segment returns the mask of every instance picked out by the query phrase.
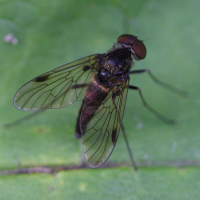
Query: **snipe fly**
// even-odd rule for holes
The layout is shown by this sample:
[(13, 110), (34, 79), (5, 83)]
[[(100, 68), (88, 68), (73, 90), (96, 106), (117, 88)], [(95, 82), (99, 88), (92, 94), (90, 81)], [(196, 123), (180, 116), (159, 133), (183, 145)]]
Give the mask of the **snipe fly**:
[(144, 99), (139, 87), (129, 85), (130, 74), (135, 74), (147, 72), (155, 82), (168, 89), (178, 93), (183, 93), (175, 88), (156, 79), (148, 69), (130, 71), (133, 64), (133, 58), (140, 61), (146, 57), (146, 48), (143, 41), (132, 35), (124, 34), (119, 37), (117, 43), (108, 53), (102, 54), (94, 54), (64, 65), (41, 75), (31, 80), (19, 89), (14, 98), (14, 104), (17, 109), (28, 111), (35, 110), (35, 111), (49, 109), (60, 109), (68, 106), (77, 101), (83, 101), (77, 118), (76, 129), (76, 137), (82, 139), (83, 149), (86, 161), (90, 167), (95, 168), (99, 167), (107, 161), (113, 150), (116, 144), (120, 128), (121, 127), (129, 152), (133, 166), (137, 169), (132, 156), (122, 123), (123, 116), (127, 97), (128, 89), (138, 90), (143, 103), (152, 113), (162, 120), (172, 123), (175, 121), (165, 118), (149, 106)]

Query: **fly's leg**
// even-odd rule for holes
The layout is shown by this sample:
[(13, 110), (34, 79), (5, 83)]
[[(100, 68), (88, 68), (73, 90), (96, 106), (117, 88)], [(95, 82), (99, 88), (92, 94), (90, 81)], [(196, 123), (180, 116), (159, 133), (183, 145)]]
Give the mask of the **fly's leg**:
[(129, 74), (138, 74), (142, 73), (147, 72), (148, 74), (154, 82), (166, 89), (180, 96), (187, 97), (188, 95), (188, 93), (187, 92), (177, 88), (173, 86), (163, 82), (157, 79), (150, 71), (151, 70), (145, 69), (141, 69), (143, 70), (135, 70), (130, 72)]
[[(121, 123), (121, 127), (123, 135), (125, 142), (129, 155), (132, 165), (135, 171), (138, 171), (138, 168), (135, 161), (130, 147), (125, 131), (125, 129), (122, 122)], [(120, 95), (121, 91), (119, 90), (117, 90), (116, 93), (113, 94), (112, 99), (114, 105), (117, 106), (114, 100), (115, 100), (115, 97)], [(117, 138), (112, 139), (115, 141), (116, 139)]]
[(121, 124), (122, 131), (123, 135), (126, 145), (129, 155), (129, 156), (131, 160), (132, 165), (136, 172), (137, 170), (138, 172), (138, 168), (133, 156), (129, 143), (127, 138), (123, 124)]
[(175, 124), (176, 121), (165, 117), (159, 113), (150, 106), (149, 106), (143, 96), (140, 88), (135, 86), (129, 86), (129, 89), (137, 90), (138, 91), (143, 104), (147, 109), (159, 119), (167, 123), (171, 124)]
[[(26, 116), (14, 121), (7, 124), (4, 124), (3, 127), (6, 128), (11, 128), (20, 124), (27, 120), (28, 120), (44, 112), (45, 111), (46, 111), (44, 108), (43, 110), (34, 112), (35, 113), (32, 113), (27, 116)], [(88, 86), (88, 84), (78, 84), (76, 85), (71, 87), (70, 89), (73, 89), (80, 88)], [(62, 94), (57, 97), (58, 98), (59, 98), (64, 94)], [(49, 105), (48, 103), (47, 108)]]
[(30, 119), (44, 112), (45, 111), (47, 110), (40, 110), (42, 111), (37, 111), (26, 116), (19, 119), (13, 121), (9, 123), (3, 125), (4, 128), (11, 128), (16, 126), (24, 122), (25, 121)]

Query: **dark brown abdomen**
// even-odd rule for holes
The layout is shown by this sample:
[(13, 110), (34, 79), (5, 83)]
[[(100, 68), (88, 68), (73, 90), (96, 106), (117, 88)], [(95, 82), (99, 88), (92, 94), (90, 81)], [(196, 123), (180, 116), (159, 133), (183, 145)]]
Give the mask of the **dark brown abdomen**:
[[(97, 81), (93, 81), (88, 87), (87, 91), (81, 106), (78, 117), (76, 125), (76, 138), (80, 138), (81, 136), (81, 131), (83, 135), (84, 133), (87, 128), (87, 126), (93, 117), (95, 113), (107, 96), (109, 91), (101, 84), (97, 84)], [(81, 121), (80, 119), (81, 116)]]

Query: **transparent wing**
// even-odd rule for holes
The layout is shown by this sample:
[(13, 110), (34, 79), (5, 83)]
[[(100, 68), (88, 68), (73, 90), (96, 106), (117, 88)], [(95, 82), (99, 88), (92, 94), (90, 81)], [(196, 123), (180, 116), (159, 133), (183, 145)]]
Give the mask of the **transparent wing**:
[[(128, 76), (124, 82), (122, 82), (120, 86), (115, 86), (108, 94), (106, 98), (99, 107), (95, 113), (93, 117), (87, 126), (86, 130), (82, 134), (82, 138), (83, 148), (86, 160), (89, 166), (93, 168), (97, 168), (107, 161), (113, 150), (117, 141), (118, 136), (123, 116), (126, 100), (129, 82)], [(83, 105), (83, 110), (88, 108)]]
[(57, 109), (65, 107), (70, 105), (75, 102), (83, 99), (86, 91), (87, 86), (91, 83), (93, 74), (96, 73), (98, 66), (97, 60), (100, 54), (95, 54), (64, 65), (46, 73), (39, 76), (33, 79), (20, 88), (16, 94), (14, 98), (14, 103), (15, 107), (21, 110), (34, 110), (53, 109)]

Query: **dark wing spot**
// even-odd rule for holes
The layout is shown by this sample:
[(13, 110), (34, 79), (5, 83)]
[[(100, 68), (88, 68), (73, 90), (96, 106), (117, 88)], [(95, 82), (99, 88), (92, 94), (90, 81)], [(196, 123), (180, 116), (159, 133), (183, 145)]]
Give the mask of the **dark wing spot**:
[[(120, 96), (121, 94), (121, 92), (119, 88), (117, 88), (115, 92), (115, 93), (112, 94), (112, 97), (113, 101), (115, 100), (116, 96)], [(116, 104), (115, 103), (115, 102), (112, 103)]]
[(86, 64), (83, 68), (83, 71), (86, 71), (90, 69), (91, 67), (87, 65)]
[(45, 76), (40, 76), (35, 78), (33, 81), (36, 82), (43, 82), (47, 80), (48, 80), (48, 79), (50, 75), (43, 75)]
[(117, 128), (115, 128), (112, 132), (112, 139), (113, 145), (115, 145), (117, 138)]

